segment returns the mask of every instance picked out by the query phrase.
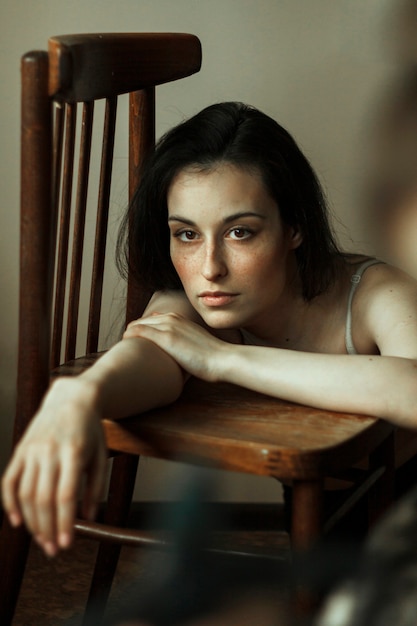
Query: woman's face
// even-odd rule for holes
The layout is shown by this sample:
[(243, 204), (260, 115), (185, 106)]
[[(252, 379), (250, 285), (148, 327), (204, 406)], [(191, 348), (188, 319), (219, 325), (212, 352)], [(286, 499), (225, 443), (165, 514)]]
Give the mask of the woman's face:
[(282, 223), (277, 205), (267, 191), (259, 174), (228, 164), (220, 164), (207, 171), (202, 172), (195, 169), (182, 170), (175, 178), (168, 192), (168, 219), (171, 236), (170, 252), (173, 264), (179, 276), (188, 299), (207, 324), (213, 328), (246, 328), (255, 332), (273, 320), (296, 270), (294, 250), (302, 242), (298, 232)]

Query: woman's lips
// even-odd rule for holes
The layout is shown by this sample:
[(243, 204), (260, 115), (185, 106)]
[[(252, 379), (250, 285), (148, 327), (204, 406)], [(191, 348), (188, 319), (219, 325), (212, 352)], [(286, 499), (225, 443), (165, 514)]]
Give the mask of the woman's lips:
[(199, 293), (199, 297), (204, 304), (209, 307), (224, 306), (229, 304), (236, 298), (237, 294), (221, 292), (204, 292), (200, 294)]

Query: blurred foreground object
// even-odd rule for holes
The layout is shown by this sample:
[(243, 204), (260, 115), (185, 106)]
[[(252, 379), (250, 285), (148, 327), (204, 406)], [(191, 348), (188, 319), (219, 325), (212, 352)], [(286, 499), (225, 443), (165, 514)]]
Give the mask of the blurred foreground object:
[[(214, 485), (201, 471), (193, 470), (180, 481), (184, 486), (171, 506), (168, 522), (162, 518), (157, 506), (155, 518), (151, 524), (152, 528), (166, 528), (166, 549), (162, 551), (150, 551), (146, 556), (148, 566), (144, 570), (152, 573), (146, 582), (138, 584), (137, 593), (128, 607), (117, 619), (106, 622), (106, 626), (170, 626), (186, 624), (202, 626), (216, 625), (263, 626), (290, 626), (285, 617), (292, 580), (290, 564), (286, 557), (273, 556), (216, 550), (212, 547), (213, 529), (227, 526), (227, 520), (219, 520), (211, 503), (215, 500)], [(91, 620), (91, 626), (97, 622)]]
[(371, 170), (368, 188), (368, 200), (370, 207), (370, 226), (378, 255), (417, 278), (417, 58), (416, 65), (409, 69), (400, 79), (395, 87), (392, 86), (390, 96), (377, 117), (377, 127), (375, 131), (375, 143), (371, 160)]
[(417, 622), (417, 489), (416, 487), (400, 500), (377, 526), (366, 543), (356, 575), (345, 583), (337, 590), (329, 595), (322, 612), (314, 623), (315, 626), (416, 626)]
[(388, 11), (385, 26), (382, 33), (384, 52), (388, 51), (396, 70), (370, 117), (371, 131), (371, 150), (367, 184), (367, 202), (369, 210), (369, 227), (377, 255), (417, 278), (417, 0), (394, 0)]

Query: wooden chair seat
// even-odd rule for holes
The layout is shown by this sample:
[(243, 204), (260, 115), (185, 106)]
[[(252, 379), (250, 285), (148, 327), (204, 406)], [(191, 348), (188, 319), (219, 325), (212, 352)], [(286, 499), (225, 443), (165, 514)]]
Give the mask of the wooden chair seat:
[[(191, 377), (187, 383), (181, 397), (168, 407), (157, 408), (137, 416), (115, 421), (104, 418), (103, 423), (108, 449), (134, 455), (187, 462), (232, 471), (273, 477), (294, 487), (292, 542), (295, 547), (302, 547), (313, 541), (326, 523), (321, 510), (321, 493), (326, 477), (337, 477), (350, 483), (366, 484), (368, 489), (384, 472), (379, 464), (370, 470), (368, 460), (362, 469), (353, 467), (388, 442), (392, 446), (393, 427), (386, 422), (371, 417), (321, 410), (277, 399), (234, 385), (223, 383), (208, 383)], [(76, 359), (61, 366), (52, 373), (52, 377), (77, 375), (92, 364), (101, 355), (97, 353)], [(297, 500), (299, 492), (310, 492), (315, 504), (315, 512), (305, 510), (305, 517), (300, 525), (302, 503)], [(394, 462), (388, 454), (385, 462)]]

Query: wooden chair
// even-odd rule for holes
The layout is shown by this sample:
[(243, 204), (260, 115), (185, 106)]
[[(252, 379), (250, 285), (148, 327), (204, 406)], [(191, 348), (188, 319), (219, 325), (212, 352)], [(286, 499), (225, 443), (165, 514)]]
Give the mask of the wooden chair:
[[(17, 442), (36, 410), (49, 383), (51, 369), (54, 376), (77, 374), (99, 357), (98, 344), (117, 101), (119, 95), (129, 92), (129, 188), (132, 193), (139, 181), (140, 163), (154, 142), (154, 86), (198, 72), (201, 60), (200, 42), (194, 36), (167, 34), (107, 34), (55, 37), (49, 40), (49, 52), (31, 52), (22, 58), (22, 165), (20, 310), (17, 406), (13, 442)], [(296, 548), (308, 546), (316, 537), (327, 529), (367, 490), (372, 494), (372, 510), (375, 515), (385, 507), (392, 487), (392, 427), (383, 421), (361, 416), (328, 412), (281, 401), (231, 385), (206, 383), (190, 379), (181, 398), (171, 406), (117, 422), (103, 420), (108, 448), (115, 455), (109, 489), (105, 526), (77, 521), (77, 531), (102, 539), (92, 583), (89, 606), (100, 602), (103, 610), (118, 559), (121, 541), (139, 543), (145, 541), (141, 533), (125, 530), (140, 455), (177, 460), (276, 478), (290, 483), (293, 489), (291, 539)], [(11, 623), (29, 547), (29, 537), (24, 529), (12, 529), (4, 519), (1, 537), (0, 621), (3, 626)], [(99, 191), (92, 210), (96, 212), (95, 244), (87, 234), (83, 245), (87, 209), (89, 168), (94, 100), (105, 99), (104, 134)], [(326, 522), (323, 517), (323, 491), (325, 478), (336, 474), (361, 485)], [(82, 250), (94, 248), (86, 345), (80, 358), (78, 317), (81, 279), (86, 273)], [(141, 314), (149, 296), (129, 282), (126, 301), (126, 322)], [(78, 153), (79, 171), (73, 216), (71, 212), (75, 160), (74, 153)], [(82, 130), (79, 148), (75, 149), (77, 107), (82, 105)], [(66, 330), (66, 345), (61, 349), (62, 330)], [(353, 467), (365, 459), (365, 470)], [(72, 246), (71, 265), (68, 261), (70, 241)]]

